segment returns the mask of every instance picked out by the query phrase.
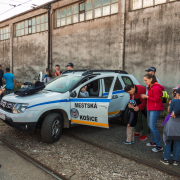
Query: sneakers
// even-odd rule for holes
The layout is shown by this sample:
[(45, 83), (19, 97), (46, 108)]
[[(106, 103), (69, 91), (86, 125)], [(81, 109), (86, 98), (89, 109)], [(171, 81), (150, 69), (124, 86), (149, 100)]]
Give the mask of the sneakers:
[[(159, 161), (166, 165), (169, 165), (169, 160), (163, 158), (163, 159)], [(173, 161), (173, 165), (176, 166), (178, 165), (178, 161)]]
[(147, 136), (142, 135), (139, 139), (139, 140), (143, 141), (147, 139)]
[(141, 135), (138, 133), (134, 133), (134, 137), (139, 137)]
[(130, 145), (133, 143), (125, 141), (122, 143)]
[(164, 159), (162, 159), (159, 161), (166, 165), (169, 165), (169, 160), (163, 158)]
[(157, 143), (155, 143), (149, 142), (151, 143), (146, 143), (146, 146), (154, 146), (155, 148), (156, 144)]
[(173, 161), (173, 165), (176, 166), (178, 165), (178, 161)]
[(134, 141), (131, 141), (132, 144), (134, 144)]
[(152, 149), (153, 152), (159, 152), (163, 151), (163, 150), (162, 146), (157, 146), (157, 147)]

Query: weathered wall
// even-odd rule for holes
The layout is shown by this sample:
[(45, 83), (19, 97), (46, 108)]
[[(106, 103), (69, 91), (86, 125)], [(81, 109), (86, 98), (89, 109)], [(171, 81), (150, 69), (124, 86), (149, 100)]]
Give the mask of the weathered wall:
[(10, 40), (3, 40), (5, 41), (0, 41), (0, 63), (2, 66), (3, 71), (4, 69), (5, 71), (6, 67), (10, 67)]
[(9, 25), (10, 27), (10, 33), (11, 39), (2, 41), (0, 41), (0, 62), (3, 66), (4, 71), (6, 67), (10, 67), (11, 71), (14, 74), (17, 81), (18, 82), (31, 81), (32, 83), (34, 79), (37, 79), (37, 77), (40, 71), (44, 72), (48, 65), (48, 31), (32, 34), (27, 35), (18, 37), (14, 37), (13, 27), (15, 23), (25, 20), (44, 13), (48, 11), (45, 9), (38, 9), (31, 12), (23, 14), (14, 18), (4, 21), (0, 23), (0, 27), (3, 27)]
[[(127, 12), (126, 23), (126, 30), (125, 53), (125, 70), (135, 75), (135, 76), (142, 85), (143, 83), (143, 76), (146, 72), (144, 70), (152, 66), (156, 67), (157, 71), (156, 75), (160, 80), (162, 85), (163, 85), (169, 89), (180, 84), (180, 79), (179, 81), (180, 73), (180, 11), (180, 2), (173, 2), (153, 7), (130, 12)], [(127, 4), (126, 10), (128, 11), (129, 5)]]
[(17, 37), (13, 39), (13, 72), (16, 78), (19, 82), (29, 81), (33, 81), (36, 77), (37, 80), (37, 77), (40, 71), (44, 72), (47, 67), (48, 57), (48, 33), (47, 31), (45, 32), (37, 33), (30, 35), (25, 36)]
[[(65, 65), (69, 62), (73, 62), (75, 66), (75, 69), (122, 69), (123, 37), (122, 35), (124, 30), (123, 25), (124, 21), (123, 17), (123, 9), (124, 11), (123, 1), (119, 3), (119, 13), (114, 15), (99, 18), (79, 23), (74, 24), (59, 28), (53, 29), (52, 40), (52, 64), (53, 68), (56, 64), (60, 64), (62, 68), (60, 69), (65, 69)], [(69, 3), (69, 2), (64, 0), (54, 4), (53, 3), (52, 8), (57, 8)]]

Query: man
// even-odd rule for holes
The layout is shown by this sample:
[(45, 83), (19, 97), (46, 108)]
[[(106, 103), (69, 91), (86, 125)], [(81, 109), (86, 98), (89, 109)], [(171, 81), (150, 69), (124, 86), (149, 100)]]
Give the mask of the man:
[(14, 76), (11, 72), (10, 74), (10, 68), (6, 68), (6, 72), (3, 76), (3, 83), (6, 84), (6, 94), (14, 93), (14, 86), (16, 89), (16, 81)]
[[(155, 76), (156, 70), (156, 68), (154, 67), (150, 67), (149, 69), (145, 70), (147, 73), (147, 74), (151, 74)], [(160, 84), (160, 82), (158, 78), (156, 77), (158, 83)]]
[(61, 75), (60, 66), (61, 65), (56, 65), (55, 68), (55, 76), (60, 76)]
[(68, 70), (74, 70), (74, 67), (73, 69), (74, 65), (73, 63), (69, 63), (64, 67), (67, 67)]
[(141, 130), (142, 130), (142, 134), (140, 138), (138, 139), (141, 141), (143, 141), (147, 139), (148, 127), (149, 129), (148, 125), (146, 116), (147, 116), (146, 108), (147, 100), (141, 98), (141, 94), (147, 93), (146, 92), (146, 88), (140, 85), (126, 85), (124, 89), (124, 91), (130, 95), (130, 99), (132, 99), (136, 101), (137, 106), (133, 108), (135, 112), (136, 111), (139, 111), (139, 113), (134, 135), (135, 137), (139, 137), (140, 135)]

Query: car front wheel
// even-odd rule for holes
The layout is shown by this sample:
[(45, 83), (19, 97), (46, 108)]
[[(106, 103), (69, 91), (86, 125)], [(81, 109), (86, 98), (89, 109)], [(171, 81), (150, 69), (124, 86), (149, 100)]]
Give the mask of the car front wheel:
[(44, 142), (45, 141), (47, 143), (54, 143), (58, 141), (59, 140), (62, 133), (63, 125), (63, 120), (61, 115), (57, 113), (51, 113), (47, 115), (44, 120), (42, 125), (41, 132), (41, 136)]

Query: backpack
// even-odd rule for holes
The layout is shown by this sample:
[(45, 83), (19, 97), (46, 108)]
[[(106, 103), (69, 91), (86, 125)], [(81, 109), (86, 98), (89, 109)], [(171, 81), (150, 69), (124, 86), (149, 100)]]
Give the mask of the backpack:
[(162, 103), (168, 103), (169, 99), (169, 95), (168, 95), (167, 91), (162, 91), (162, 99), (161, 97)]
[(27, 88), (22, 88), (14, 92), (16, 93), (13, 93), (19, 96), (24, 96), (34, 94), (44, 89), (45, 87), (44, 82), (37, 81), (35, 84)]

